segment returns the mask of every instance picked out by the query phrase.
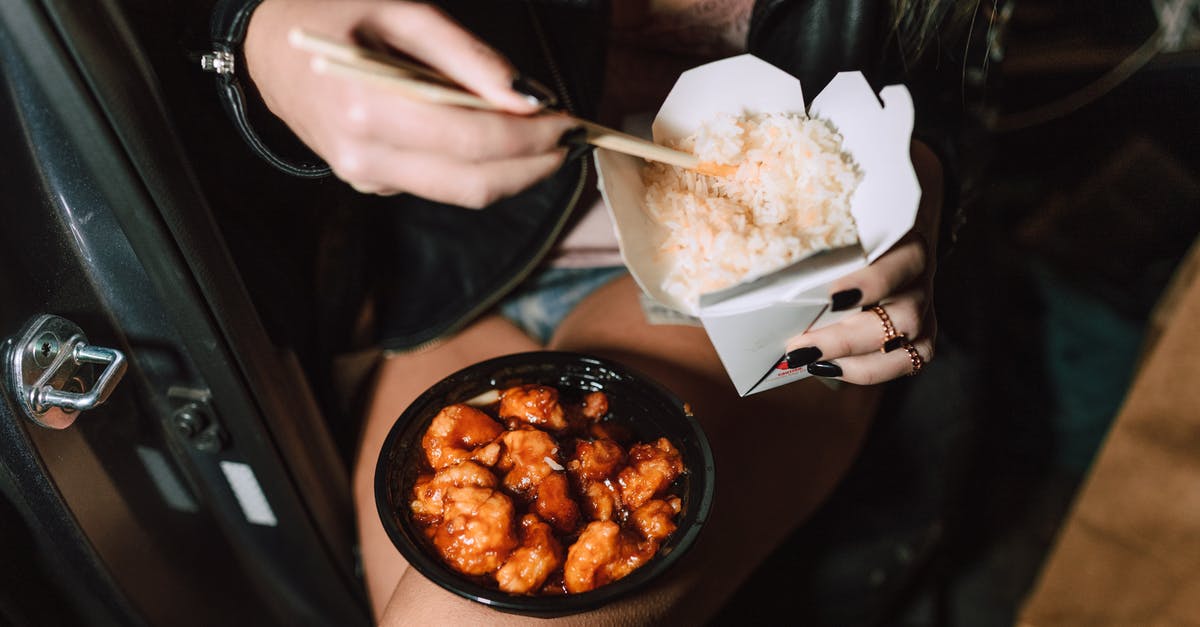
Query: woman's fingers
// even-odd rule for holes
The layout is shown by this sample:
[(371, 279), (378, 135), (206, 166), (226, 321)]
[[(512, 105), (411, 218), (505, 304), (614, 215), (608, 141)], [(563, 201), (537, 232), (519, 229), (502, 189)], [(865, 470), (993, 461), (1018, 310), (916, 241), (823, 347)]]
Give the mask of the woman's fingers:
[(845, 310), (865, 304), (877, 302), (905, 287), (925, 272), (927, 265), (927, 250), (921, 238), (911, 232), (893, 247), (893, 248), (869, 265), (834, 282), (831, 287), (834, 311)]
[(536, 156), (481, 162), (464, 162), (440, 155), (396, 149), (379, 143), (362, 143), (343, 149), (330, 162), (336, 174), (359, 190), (374, 193), (403, 191), (436, 201), (471, 208), (482, 208), (502, 198), (513, 195), (551, 174), (562, 164), (566, 151), (562, 149)]
[(356, 140), (389, 144), (398, 149), (442, 154), (460, 160), (477, 162), (540, 155), (555, 151), (563, 134), (578, 125), (569, 118), (561, 115), (517, 116), (505, 113), (429, 104), (349, 79), (330, 76), (329, 80), (344, 93), (337, 113), (327, 123), (339, 127), (335, 135)]
[[(489, 47), (440, 10), (424, 2), (347, 0), (267, 0), (253, 13), (245, 46), (248, 69), (266, 104), (347, 183), (366, 193), (408, 192), (438, 201), (476, 208), (522, 190), (557, 169), (566, 153), (556, 145), (564, 133), (576, 125), (564, 116), (549, 113), (533, 116), (543, 105), (514, 88), (515, 69), (501, 54)], [(346, 43), (369, 40), (421, 61), (498, 106), (502, 111), (480, 111), (416, 102), (374, 84), (312, 71), (313, 57), (290, 45), (287, 35), (300, 27)]]
[(439, 9), (431, 5), (418, 2), (397, 2), (384, 4), (360, 25), (360, 29), (369, 35), (427, 64), (450, 78), (455, 82), (509, 112), (520, 114), (531, 114), (541, 109), (539, 103), (513, 89), (513, 83), (517, 73), (511, 64), (499, 53), (473, 35)]
[(566, 151), (558, 147), (559, 139), (576, 124), (562, 115), (520, 116), (513, 113), (534, 113), (539, 108), (512, 89), (513, 66), (435, 7), (421, 3), (398, 2), (379, 5), (358, 24), (356, 31), (414, 57), (512, 113), (468, 109), (420, 102), (382, 88), (343, 77), (322, 76), (334, 95), (335, 109), (322, 123), (316, 144), (337, 175), (359, 190), (379, 194), (407, 192), (437, 201), (476, 209), (520, 191), (552, 173), (561, 163)]
[(914, 357), (906, 346), (911, 346), (922, 366), (933, 359), (933, 340), (936, 336), (936, 316), (928, 306), (927, 293), (923, 288), (914, 288), (886, 300), (881, 306), (886, 314), (896, 338), (888, 342), (882, 316), (872, 310), (858, 312), (835, 324), (800, 335), (789, 343), (788, 362), (791, 367), (807, 367), (810, 374), (865, 385), (879, 383), (912, 373)]
[[(870, 320), (857, 314), (846, 320), (847, 327), (840, 329), (842, 322), (828, 328), (834, 339), (824, 339), (829, 346), (845, 346), (848, 352), (815, 357), (816, 348), (799, 347), (788, 354), (788, 360), (803, 357), (809, 360), (808, 367), (810, 374), (868, 386), (910, 374), (934, 360), (934, 348), (937, 335), (937, 317), (931, 309), (926, 310), (917, 327), (909, 327), (905, 317), (912, 308), (890, 300), (884, 307), (900, 339), (888, 342), (887, 351), (879, 351), (884, 344), (882, 323), (876, 313), (868, 310), (862, 313), (875, 318), (875, 327), (864, 333), (861, 327), (869, 326)], [(808, 333), (796, 340), (810, 339)], [(843, 340), (847, 340), (848, 345), (838, 345)], [(789, 364), (796, 368), (801, 364)], [(909, 333), (908, 328), (917, 329)], [(854, 334), (854, 340), (847, 334)]]
[[(805, 333), (793, 339), (788, 345), (791, 367), (799, 367), (818, 360), (832, 360), (847, 356), (880, 352), (885, 340), (884, 327), (880, 316), (871, 310), (854, 313), (838, 323)], [(883, 306), (897, 335), (902, 335), (908, 338), (917, 338), (923, 334), (922, 321), (928, 308), (924, 290), (912, 289), (888, 300)]]
[[(816, 375), (828, 378), (835, 378), (851, 383), (862, 385), (870, 385), (887, 381), (911, 374), (914, 370), (913, 357), (904, 347), (887, 353), (880, 353), (877, 349), (874, 353), (845, 357), (831, 361), (819, 361), (809, 366), (809, 371)], [(923, 338), (910, 343), (918, 355), (922, 366), (934, 359), (932, 339)]]

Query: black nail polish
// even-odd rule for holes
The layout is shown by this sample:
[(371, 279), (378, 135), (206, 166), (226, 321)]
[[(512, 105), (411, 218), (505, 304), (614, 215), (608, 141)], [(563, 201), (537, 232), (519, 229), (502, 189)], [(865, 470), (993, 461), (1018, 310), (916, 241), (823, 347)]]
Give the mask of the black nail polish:
[(808, 372), (815, 376), (830, 378), (842, 376), (842, 369), (834, 363), (827, 361), (819, 361), (809, 364), (807, 367)]
[(846, 310), (858, 304), (862, 298), (862, 293), (860, 289), (856, 288), (836, 292), (832, 297), (832, 301), (831, 310), (836, 312)]
[(787, 353), (786, 357), (788, 368), (798, 368), (806, 366), (820, 358), (822, 353), (818, 347), (804, 347), (793, 350)]
[(903, 346), (907, 341), (907, 337), (900, 335), (884, 342), (883, 347), (883, 353), (891, 352)]
[(518, 74), (513, 78), (511, 86), (513, 90), (525, 96), (531, 103), (543, 108), (551, 108), (557, 106), (558, 100), (553, 91), (549, 88), (535, 80), (522, 74)]

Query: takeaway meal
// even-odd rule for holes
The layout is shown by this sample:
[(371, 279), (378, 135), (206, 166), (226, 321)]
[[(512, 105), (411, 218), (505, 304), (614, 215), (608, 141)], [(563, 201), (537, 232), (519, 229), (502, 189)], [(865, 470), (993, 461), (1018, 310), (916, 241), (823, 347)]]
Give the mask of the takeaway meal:
[(580, 594), (624, 577), (651, 560), (675, 529), (682, 502), (673, 489), (686, 470), (678, 448), (664, 437), (639, 443), (621, 417), (610, 415), (608, 396), (599, 391), (581, 393), (530, 383), (511, 387), (492, 395), (443, 407), (430, 423), (420, 442), (424, 454), (411, 491), (410, 516), (423, 532), (430, 549), (453, 570), (514, 595)]

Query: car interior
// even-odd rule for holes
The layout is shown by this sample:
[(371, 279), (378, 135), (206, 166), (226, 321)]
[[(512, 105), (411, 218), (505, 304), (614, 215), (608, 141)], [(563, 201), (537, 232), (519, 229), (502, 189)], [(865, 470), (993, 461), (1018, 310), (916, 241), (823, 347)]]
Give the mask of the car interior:
[[(175, 3), (146, 0), (7, 0), (0, 4), (0, 133), (4, 228), (0, 229), (0, 323), (5, 334), (5, 403), (0, 403), (0, 552), (7, 566), (0, 575), (0, 621), (20, 625), (366, 625), (372, 622), (359, 571), (349, 483), (364, 393), (375, 354), (369, 338), (370, 213), (387, 210), (386, 200), (364, 198), (335, 179), (300, 180), (276, 171), (247, 150), (216, 101), (213, 76), (198, 69), (207, 41), (207, 16)], [(935, 554), (950, 540), (946, 513), (960, 504), (968, 477), (954, 473), (969, 463), (982, 415), (971, 414), (976, 371), (947, 367), (940, 387), (896, 386), (889, 396), (854, 471), (822, 513), (755, 575), (714, 622), (732, 625), (748, 617), (768, 620), (788, 598), (805, 605), (810, 624), (884, 624), (936, 571)], [(125, 371), (102, 406), (66, 413), (69, 428), (46, 429), (12, 396), (29, 392), (14, 365), (52, 347), (43, 341), (46, 316), (89, 346), (116, 349), (128, 360)], [(110, 373), (99, 363), (79, 367), (82, 388)], [(944, 410), (931, 415), (913, 410), (933, 397)], [(955, 365), (954, 345), (939, 357)], [(306, 154), (295, 141), (284, 150)]]

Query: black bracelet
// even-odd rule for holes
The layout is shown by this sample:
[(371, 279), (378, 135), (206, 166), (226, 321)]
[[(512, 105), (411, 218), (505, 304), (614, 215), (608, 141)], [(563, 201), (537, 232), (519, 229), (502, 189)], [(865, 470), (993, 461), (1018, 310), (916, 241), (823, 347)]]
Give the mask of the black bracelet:
[(280, 156), (266, 144), (250, 124), (246, 100), (239, 77), (244, 58), (240, 55), (250, 17), (262, 0), (219, 0), (214, 10), (210, 27), (213, 50), (201, 57), (201, 68), (216, 73), (218, 92), (224, 109), (252, 151), (279, 170), (294, 176), (309, 178), (325, 177), (331, 173), (331, 168), (318, 158), (314, 164), (294, 163)]

